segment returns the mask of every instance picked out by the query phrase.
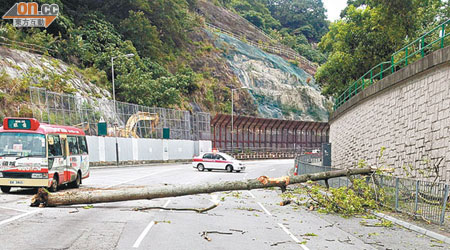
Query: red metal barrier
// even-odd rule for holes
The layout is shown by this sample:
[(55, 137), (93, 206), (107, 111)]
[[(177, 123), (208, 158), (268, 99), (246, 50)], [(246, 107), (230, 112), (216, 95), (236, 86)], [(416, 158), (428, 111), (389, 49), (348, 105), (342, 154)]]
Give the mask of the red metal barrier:
[(235, 115), (233, 123), (234, 137), (231, 134), (231, 115), (223, 114), (217, 114), (211, 121), (213, 133), (213, 146), (221, 150), (231, 150), (231, 144), (233, 144), (233, 148), (243, 150), (247, 149), (266, 148), (270, 148), (274, 151), (284, 148), (293, 148), (320, 147), (322, 143), (328, 143), (329, 124), (322, 122), (296, 121), (290, 120), (272, 119), (252, 117)]

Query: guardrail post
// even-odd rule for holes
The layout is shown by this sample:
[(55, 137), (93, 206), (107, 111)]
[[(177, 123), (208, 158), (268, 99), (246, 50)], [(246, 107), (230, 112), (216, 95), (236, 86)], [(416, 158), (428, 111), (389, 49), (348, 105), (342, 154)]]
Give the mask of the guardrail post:
[(373, 72), (371, 69), (370, 74), (370, 81), (372, 85), (373, 83)]
[(383, 64), (381, 64), (380, 78), (381, 81), (383, 78)]
[(443, 24), (442, 27), (441, 36), (442, 34), (441, 39), (441, 48), (444, 48), (444, 44), (445, 32), (445, 24)]
[(416, 183), (415, 199), (414, 215), (415, 216), (418, 210), (418, 200), (419, 184), (419, 180), (417, 180)]
[(408, 64), (408, 47), (406, 47), (405, 50), (405, 66), (409, 65)]
[(423, 58), (425, 54), (424, 53), (425, 37), (422, 37), (421, 42), (421, 57)]
[(396, 177), (395, 182), (395, 189), (396, 187), (395, 194), (395, 210), (398, 211), (399, 211), (399, 179), (400, 178)]
[(440, 221), (441, 226), (443, 224), (444, 224), (445, 217), (445, 213), (446, 209), (447, 201), (449, 193), (449, 185), (447, 184), (445, 184), (445, 190), (443, 198), (443, 204), (441, 216)]
[(391, 72), (394, 73), (394, 65), (395, 67), (394, 62), (394, 56), (391, 56)]

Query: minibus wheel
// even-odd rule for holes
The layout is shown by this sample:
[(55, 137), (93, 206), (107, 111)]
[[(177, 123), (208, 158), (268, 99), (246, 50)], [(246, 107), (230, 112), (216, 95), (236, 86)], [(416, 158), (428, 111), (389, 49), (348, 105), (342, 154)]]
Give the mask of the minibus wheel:
[(56, 192), (58, 189), (59, 184), (59, 180), (58, 175), (55, 174), (53, 178), (52, 184), (51, 185), (49, 189), (50, 192)]
[(3, 193), (10, 193), (11, 187), (7, 186), (1, 186), (0, 188)]
[(79, 171), (77, 174), (76, 180), (75, 180), (71, 183), (70, 187), (75, 188), (79, 188), (81, 184), (81, 175)]

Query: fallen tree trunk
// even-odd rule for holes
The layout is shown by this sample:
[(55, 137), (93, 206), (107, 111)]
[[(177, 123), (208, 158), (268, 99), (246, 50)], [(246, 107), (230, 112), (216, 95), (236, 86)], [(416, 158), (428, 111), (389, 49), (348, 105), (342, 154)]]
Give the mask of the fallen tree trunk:
[(256, 179), (251, 179), (244, 181), (232, 181), (217, 183), (210, 183), (186, 186), (162, 187), (158, 188), (150, 187), (135, 187), (112, 189), (101, 189), (68, 191), (55, 193), (50, 193), (44, 189), (40, 189), (38, 193), (32, 199), (32, 206), (52, 206), (114, 202), (131, 200), (150, 199), (191, 195), (197, 194), (219, 192), (226, 191), (245, 190), (258, 189), (270, 187), (280, 187), (283, 189), (290, 184), (303, 183), (309, 181), (327, 180), (331, 178), (363, 174), (368, 174), (373, 171), (369, 168), (360, 168), (354, 169), (339, 170), (319, 173), (277, 178), (272, 179), (265, 176), (262, 176)]

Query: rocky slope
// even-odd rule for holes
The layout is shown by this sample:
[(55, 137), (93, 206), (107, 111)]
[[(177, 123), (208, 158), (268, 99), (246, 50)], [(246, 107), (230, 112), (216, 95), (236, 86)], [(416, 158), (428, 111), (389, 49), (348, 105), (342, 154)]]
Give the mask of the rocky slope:
[(275, 118), (296, 119), (314, 121), (327, 121), (329, 109), (331, 106), (331, 102), (321, 95), (319, 88), (314, 82), (313, 77), (297, 66), (276, 55), (270, 54), (227, 35), (219, 33), (216, 37), (216, 46), (225, 50), (224, 55), (230, 66), (238, 77), (242, 85), (248, 88), (249, 91), (258, 107), (258, 114), (264, 117)]
[[(312, 75), (315, 71), (299, 62), (293, 62), (282, 56), (283, 53), (271, 54), (264, 51), (257, 47), (249, 44), (261, 43), (274, 45), (275, 41), (237, 14), (217, 6), (207, 1), (198, 1), (198, 13), (203, 15), (207, 23), (213, 25), (218, 29), (208, 29), (210, 36), (214, 39), (216, 47), (221, 49), (230, 67), (239, 80), (241, 85), (249, 88), (248, 92), (250, 93), (257, 107), (258, 115), (263, 117), (274, 118), (296, 119), (316, 121), (327, 121), (329, 112), (331, 108), (331, 102), (321, 95), (321, 91), (315, 83)], [(237, 92), (246, 92), (242, 90)], [(232, 31), (231, 35), (228, 31)]]
[[(203, 75), (198, 83), (199, 88), (187, 96), (183, 105), (177, 108), (208, 112), (231, 112), (231, 89), (246, 86), (248, 90), (235, 91), (235, 114), (278, 118), (326, 121), (331, 103), (321, 96), (311, 74), (311, 68), (305, 69), (304, 65), (264, 51), (248, 44), (262, 43), (272, 45), (276, 42), (240, 16), (206, 1), (199, 1), (197, 11), (207, 22), (241, 35), (237, 39), (206, 27), (195, 29), (188, 34), (192, 43), (182, 48), (194, 56), (181, 59), (197, 73)], [(60, 93), (72, 93), (78, 96), (110, 99), (111, 84), (103, 71), (103, 79), (91, 79), (88, 69), (80, 69), (50, 57), (4, 47), (0, 47), (0, 116), (11, 115), (19, 115), (28, 116), (32, 115), (28, 87), (33, 86)], [(94, 75), (99, 76), (98, 71)]]
[[(105, 89), (93, 84), (80, 73), (78, 69), (65, 63), (60, 60), (49, 57), (20, 50), (13, 49), (1, 46), (0, 49), (0, 73), (4, 74), (11, 79), (19, 79), (24, 80), (31, 85), (39, 87), (49, 83), (50, 90), (58, 88), (65, 88), (67, 92), (73, 92), (85, 96), (110, 97), (110, 93)], [(61, 77), (61, 80), (56, 83), (52, 77), (57, 76)]]
[(0, 116), (12, 115), (27, 116), (32, 116), (32, 106), (30, 103), (30, 95), (29, 88), (30, 86), (46, 88), (48, 90), (58, 92), (72, 93), (78, 96), (87, 97), (94, 97), (102, 99), (110, 98), (109, 91), (92, 83), (84, 76), (80, 72), (80, 70), (61, 61), (53, 58), (20, 50), (0, 46), (0, 96), (1, 100), (0, 105)]

